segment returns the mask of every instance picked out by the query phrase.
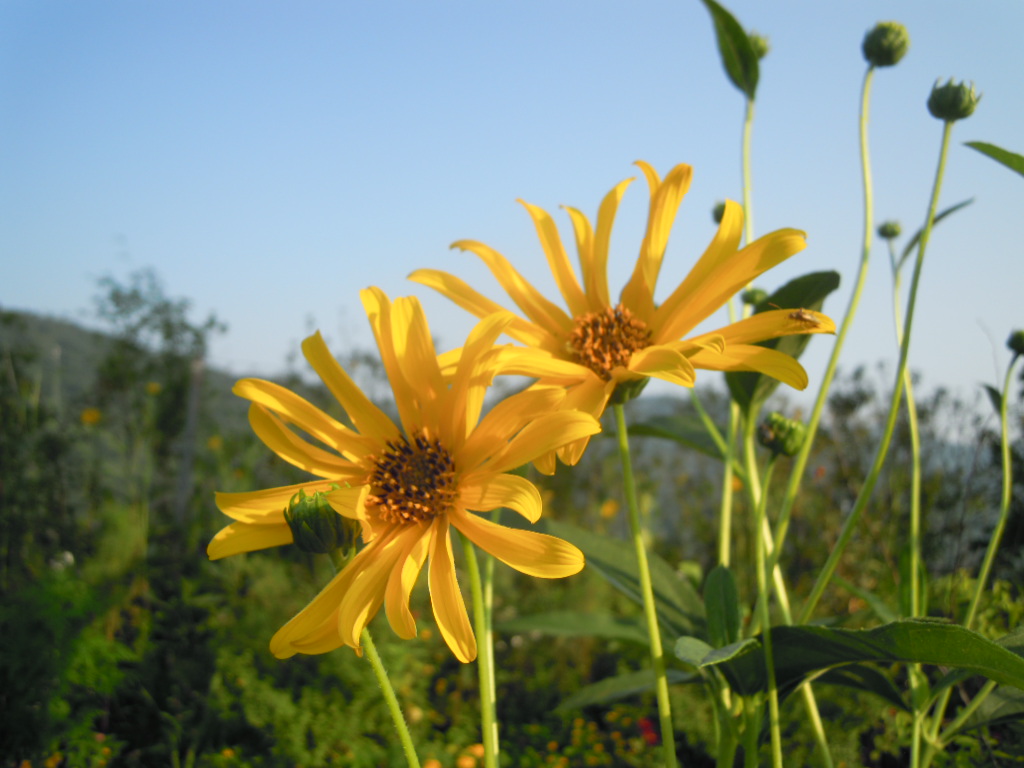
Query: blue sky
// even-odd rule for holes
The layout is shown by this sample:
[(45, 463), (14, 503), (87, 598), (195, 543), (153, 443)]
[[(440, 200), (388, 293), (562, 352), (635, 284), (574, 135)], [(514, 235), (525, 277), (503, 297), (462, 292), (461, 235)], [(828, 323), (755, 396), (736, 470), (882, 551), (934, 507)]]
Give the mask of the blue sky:
[[(550, 210), (572, 240), (562, 203), (594, 214), (602, 196), (643, 158), (664, 172), (679, 161), (694, 165), (694, 183), (681, 208), (662, 272), (661, 296), (677, 284), (714, 233), (710, 210), (717, 200), (740, 197), (740, 136), (743, 102), (721, 70), (708, 14), (700, 2), (300, 2), (61, 2), (4, 0), (0, 5), (0, 247), (0, 305), (89, 322), (98, 278), (153, 267), (171, 296), (191, 298), (197, 320), (213, 310), (230, 328), (212, 347), (213, 364), (238, 372), (280, 372), (306, 333), (320, 327), (338, 354), (373, 344), (357, 295), (368, 285), (421, 297), (441, 347), (460, 344), (472, 321), (445, 300), (404, 279), (416, 267), (448, 268), (497, 299), (501, 292), (472, 256), (447, 250), (454, 239), (476, 238), (500, 250), (543, 290), (553, 288), (522, 198)], [(924, 104), (936, 77), (973, 80), (985, 95), (975, 115), (956, 126), (941, 206), (974, 196), (976, 203), (941, 225), (928, 251), (911, 360), (927, 387), (946, 385), (968, 396), (1003, 372), (1005, 336), (1021, 325), (1022, 252), (1016, 224), (1024, 206), (1024, 180), (961, 144), (982, 139), (1024, 153), (1024, 51), (1019, 44), (1024, 5), (1017, 0), (985, 2), (831, 2), (735, 0), (725, 3), (744, 25), (769, 36), (773, 50), (762, 66), (753, 144), (754, 222), (758, 234), (789, 225), (808, 231), (810, 247), (761, 281), (769, 290), (801, 273), (836, 268), (845, 281), (825, 309), (838, 318), (845, 309), (859, 254), (862, 213), (856, 123), (864, 64), (859, 47), (864, 34), (877, 20), (895, 19), (907, 24), (913, 42), (906, 60), (875, 75), (871, 135), (877, 219), (896, 218), (911, 232), (924, 218), (942, 127)], [(848, 342), (844, 367), (895, 360), (888, 258), (878, 242), (860, 315)], [(613, 240), (612, 286), (623, 284), (642, 237), (647, 192), (640, 179), (626, 195)], [(824, 364), (831, 340), (816, 338), (805, 360), (813, 380)]]

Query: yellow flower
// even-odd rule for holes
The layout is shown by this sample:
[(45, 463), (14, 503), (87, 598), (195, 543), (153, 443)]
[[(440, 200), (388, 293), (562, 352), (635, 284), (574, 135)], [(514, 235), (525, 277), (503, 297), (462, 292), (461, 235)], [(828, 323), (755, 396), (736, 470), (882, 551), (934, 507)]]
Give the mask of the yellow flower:
[[(380, 289), (371, 288), (361, 293), (394, 394), (400, 427), (366, 397), (330, 354), (319, 333), (305, 340), (302, 352), (353, 422), (350, 429), (283, 387), (267, 381), (243, 378), (233, 392), (252, 401), (249, 420), (258, 436), (281, 457), (321, 479), (290, 486), (246, 493), (218, 493), (217, 505), (236, 521), (219, 532), (207, 548), (212, 559), (293, 542), (283, 511), (298, 490), (326, 492), (334, 511), (361, 524), (363, 547), (310, 604), (274, 635), (270, 650), (281, 659), (299, 653), (323, 653), (345, 644), (358, 649), (361, 631), (384, 604), (392, 629), (404, 639), (416, 636), (416, 624), (409, 606), (410, 592), (426, 560), (433, 613), (444, 640), (462, 662), (476, 658), (476, 644), (456, 578), (449, 528), (454, 527), (483, 550), (524, 573), (545, 578), (567, 577), (583, 568), (583, 554), (570, 544), (550, 536), (495, 524), (473, 513), (508, 507), (535, 523), (542, 511), (541, 495), (532, 483), (508, 472), (567, 443), (597, 433), (601, 428), (592, 416), (559, 408), (564, 392), (526, 391), (502, 400), (480, 419), (485, 391), (495, 375), (488, 362), (495, 341), (514, 318), (507, 312), (488, 317), (471, 332), (449, 382), (442, 375), (424, 314), (415, 298), (399, 298), (392, 304)], [(320, 441), (328, 450), (311, 444), (290, 427)]]
[(81, 423), (85, 426), (93, 426), (99, 423), (102, 419), (102, 412), (99, 408), (89, 407), (82, 410), (80, 416)]
[(160, 394), (162, 390), (162, 384), (156, 381), (148, 381), (145, 387), (147, 394), (151, 396), (155, 396)]
[[(607, 274), (611, 230), (618, 205), (631, 179), (621, 182), (606, 195), (599, 209), (596, 230), (579, 210), (567, 208), (574, 230), (583, 281), (577, 280), (552, 217), (539, 207), (521, 201), (532, 218), (552, 272), (568, 311), (543, 296), (500, 253), (477, 241), (461, 240), (452, 245), (479, 255), (523, 314), (508, 327), (507, 334), (532, 350), (500, 349), (501, 372), (527, 375), (568, 390), (565, 405), (600, 417), (618, 386), (640, 383), (651, 376), (688, 387), (695, 383), (695, 369), (761, 372), (802, 390), (807, 384), (807, 374), (794, 358), (755, 343), (790, 334), (835, 332), (834, 322), (815, 311), (786, 309), (764, 312), (713, 331), (685, 337), (753, 279), (806, 247), (804, 233), (790, 228), (772, 232), (739, 250), (744, 215), (739, 204), (727, 200), (718, 232), (685, 279), (658, 305), (653, 295), (674, 217), (691, 180), (692, 167), (680, 163), (662, 180), (650, 165), (638, 161), (650, 189), (648, 223), (635, 268), (616, 303), (610, 297)], [(480, 318), (502, 308), (455, 276), (439, 270), (422, 269), (410, 274), (410, 279), (433, 288)], [(587, 444), (585, 439), (558, 452), (567, 463), (574, 464)], [(541, 349), (545, 355), (528, 354)]]

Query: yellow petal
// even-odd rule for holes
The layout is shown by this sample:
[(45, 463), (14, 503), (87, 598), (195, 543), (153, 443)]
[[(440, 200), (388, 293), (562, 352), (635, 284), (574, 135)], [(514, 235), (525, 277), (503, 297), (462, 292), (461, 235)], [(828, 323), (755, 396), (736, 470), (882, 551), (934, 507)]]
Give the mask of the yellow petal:
[[(310, 655), (327, 653), (345, 645), (337, 631), (337, 622), (332, 618), (325, 621), (317, 630), (290, 644), (290, 656), (297, 652)], [(356, 648), (357, 654), (361, 650)]]
[(541, 578), (563, 578), (579, 572), (584, 567), (584, 557), (582, 552), (572, 544), (552, 536), (531, 531), (511, 528), (494, 523), (475, 515), (456, 511), (452, 516), (452, 523), (476, 545), (496, 558), (522, 573)]
[(587, 301), (565, 252), (557, 227), (549, 214), (537, 206), (519, 200), (529, 213), (534, 222), (537, 233), (556, 283), (573, 317), (585, 314), (588, 310)]
[(359, 388), (329, 351), (319, 331), (303, 341), (302, 350), (305, 357), (346, 412), (358, 431), (363, 435), (385, 442), (396, 437), (398, 430), (387, 415), (376, 406)]
[(526, 376), (555, 382), (572, 383), (590, 378), (595, 375), (590, 369), (576, 362), (559, 357), (545, 350), (507, 345), (492, 349), (487, 363), (497, 374)]
[(805, 389), (808, 383), (808, 378), (805, 370), (794, 358), (773, 349), (749, 345), (731, 345), (721, 354), (702, 351), (688, 358), (695, 367), (704, 369), (726, 371), (752, 371), (762, 373), (798, 389)]
[(653, 296), (672, 225), (683, 197), (689, 188), (692, 175), (692, 167), (681, 163), (673, 168), (653, 192), (650, 203), (647, 229), (633, 274), (622, 292), (622, 303), (643, 318), (652, 317), (655, 309)]
[(215, 503), (222, 512), (237, 521), (249, 524), (284, 524), (283, 511), (289, 504), (292, 497), (301, 490), (305, 490), (308, 495), (319, 490), (325, 492), (331, 489), (331, 483), (326, 481), (313, 481), (292, 485), (249, 492), (231, 493), (215, 492)]
[(507, 259), (492, 248), (476, 241), (464, 240), (453, 243), (452, 247), (470, 251), (482, 259), (503, 288), (531, 321), (554, 335), (568, 334), (572, 329), (572, 319), (560, 308), (547, 299), (519, 274)]
[(395, 633), (404, 639), (410, 639), (416, 636), (416, 622), (409, 608), (410, 595), (426, 558), (430, 539), (426, 532), (427, 524), (415, 526), (423, 530), (420, 534), (404, 536), (405, 547), (398, 557), (396, 565), (392, 569), (387, 584), (385, 596), (385, 608), (387, 617)]
[(633, 354), (629, 362), (629, 371), (660, 379), (684, 386), (690, 387), (694, 386), (696, 376), (692, 365), (682, 354), (666, 346), (650, 346)]
[(280, 419), (263, 406), (253, 403), (248, 411), (250, 424), (256, 434), (270, 449), (287, 462), (318, 476), (328, 478), (341, 477), (351, 474), (352, 463), (345, 459), (308, 443), (291, 432)]
[(338, 620), (338, 631), (344, 643), (354, 647), (359, 646), (361, 633), (383, 604), (387, 583), (393, 570), (398, 566), (398, 558), (405, 550), (409, 535), (419, 535), (416, 529), (399, 525), (392, 534), (380, 539), (380, 544), (373, 558), (366, 561), (349, 585), (339, 605)]
[[(422, 307), (414, 297), (399, 297), (393, 302), (391, 325), (394, 348), (397, 361), (404, 378), (415, 393), (419, 406), (415, 426), (437, 428), (440, 423), (440, 400), (447, 391), (436, 360), (437, 356)], [(411, 433), (410, 425), (406, 424), (407, 434)]]
[(493, 460), (484, 465), (487, 471), (495, 473), (503, 473), (529, 463), (542, 454), (559, 448), (574, 441), (600, 432), (600, 423), (591, 415), (575, 411), (560, 411), (540, 418), (532, 422), (517, 434)]
[(474, 483), (472, 477), (467, 477), (459, 486), (459, 500), (464, 508), (475, 511), (489, 511), (503, 506), (518, 512), (531, 522), (536, 522), (542, 513), (542, 499), (540, 493), (534, 484), (525, 478), (509, 474), (492, 475), (488, 474)]
[[(566, 410), (576, 410), (590, 414), (597, 419), (601, 417), (614, 390), (615, 382), (603, 380), (594, 375), (592, 378), (570, 389), (562, 408)], [(568, 444), (557, 451), (558, 457), (568, 466), (574, 466), (581, 458), (589, 442), (589, 435)]]
[(565, 390), (561, 387), (540, 387), (536, 386), (501, 400), (487, 413), (463, 445), (453, 456), (457, 466), (465, 473), (471, 473), (485, 461), (502, 449), (503, 441), (495, 439), (495, 435), (514, 435), (528, 422), (556, 409), (565, 398)]
[[(430, 269), (419, 269), (410, 274), (408, 279), (434, 289), (462, 308), (481, 319), (497, 312), (507, 311), (504, 307), (485, 297), (459, 278), (446, 272)], [(540, 346), (550, 338), (550, 333), (542, 328), (517, 316), (507, 330), (508, 335), (521, 343), (531, 346)]]
[(347, 518), (361, 521), (366, 519), (365, 504), (371, 488), (365, 484), (351, 486), (341, 486), (330, 491), (327, 495), (328, 503), (337, 513)]
[(471, 332), (464, 346), (444, 405), (443, 422), (450, 431), (442, 436), (449, 450), (457, 451), (478, 421), (488, 386), (492, 383), (494, 373), (493, 366), (484, 360), (485, 354), (491, 350), (495, 341), (508, 326), (513, 316), (504, 310), (489, 316), (477, 324)]
[(590, 265), (582, 264), (586, 291), (591, 304), (591, 311), (600, 311), (612, 305), (608, 288), (607, 271), (611, 234), (618, 206), (626, 189), (634, 179), (630, 178), (619, 183), (607, 194), (600, 205), (594, 239), (593, 254)]
[(242, 379), (234, 385), (232, 392), (272, 411), (286, 421), (298, 427), (327, 446), (344, 455), (362, 455), (368, 444), (367, 439), (346, 427), (303, 398), (283, 387), (272, 382), (255, 379)]
[(433, 532), (428, 573), (428, 583), (433, 611), (439, 630), (451, 650), (460, 661), (467, 663), (475, 659), (477, 652), (476, 642), (457, 581), (448, 527), (447, 517), (436, 517), (433, 522)]
[(406, 434), (411, 434), (422, 426), (419, 422), (420, 404), (417, 390), (404, 374), (395, 349), (395, 330), (392, 325), (393, 307), (386, 294), (379, 287), (371, 287), (360, 291), (360, 297), (374, 333), (383, 364), (390, 383), (402, 426)]
[[(782, 309), (762, 312), (740, 321), (731, 324), (711, 333), (722, 335), (727, 346), (738, 344), (749, 344), (784, 336), (819, 333), (835, 333), (835, 322), (826, 315), (807, 309)], [(691, 342), (699, 342), (702, 337), (694, 337)]]
[(390, 534), (385, 534), (366, 545), (328, 584), (307, 606), (282, 627), (272, 638), (270, 649), (277, 658), (288, 658), (296, 652), (292, 647), (293, 642), (298, 642), (322, 628), (325, 623), (330, 622), (332, 630), (337, 634), (339, 606), (354, 580), (368, 564), (374, 561), (382, 544), (391, 538)]
[(208, 546), (207, 553), (211, 561), (229, 556), (293, 543), (292, 531), (283, 520), (279, 525), (250, 525), (243, 523), (232, 523), (217, 533)]

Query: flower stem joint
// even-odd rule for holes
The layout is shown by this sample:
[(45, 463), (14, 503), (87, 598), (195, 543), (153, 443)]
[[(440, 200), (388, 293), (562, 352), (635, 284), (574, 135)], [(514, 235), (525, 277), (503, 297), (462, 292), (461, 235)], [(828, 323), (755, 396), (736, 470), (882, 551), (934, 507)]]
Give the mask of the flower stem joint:
[(354, 545), (359, 526), (339, 514), (332, 508), (325, 493), (317, 491), (308, 496), (301, 488), (291, 499), (288, 506), (284, 511), (285, 519), (292, 532), (295, 544), (303, 551), (315, 554), (329, 554), (339, 549), (345, 552)]
[(862, 44), (863, 55), (871, 66), (880, 67), (892, 66), (899, 62), (909, 49), (910, 42), (909, 35), (905, 26), (897, 22), (880, 22), (867, 33)]
[(974, 111), (981, 97), (976, 91), (973, 82), (969, 86), (966, 82), (955, 83), (951, 78), (945, 85), (937, 81), (932, 90), (927, 103), (930, 113), (936, 118), (947, 122), (951, 122), (969, 117)]
[(758, 441), (776, 455), (794, 456), (800, 449), (806, 437), (806, 427), (802, 422), (787, 418), (777, 412), (771, 412), (758, 427)]

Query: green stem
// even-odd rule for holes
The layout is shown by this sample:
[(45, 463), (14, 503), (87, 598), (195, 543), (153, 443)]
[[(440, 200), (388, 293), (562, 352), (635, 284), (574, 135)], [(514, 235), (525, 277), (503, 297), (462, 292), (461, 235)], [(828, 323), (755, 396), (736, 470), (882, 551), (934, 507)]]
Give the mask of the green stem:
[[(368, 628), (364, 628), (360, 636), (360, 643), (381, 688), (385, 701), (404, 751), (409, 768), (421, 768), (405, 718), (386, 670), (374, 644)], [(335, 550), (328, 554), (336, 572), (341, 572), (353, 552), (344, 553), (340, 550)]]
[[(500, 759), (496, 702), (495, 679), (493, 665), (493, 656), (490, 648), (484, 647), (477, 655), (481, 706), (481, 717), (482, 737), (484, 749), (484, 763), (487, 768), (497, 768)], [(486, 605), (485, 591), (482, 585), (475, 549), (471, 541), (460, 531), (460, 536), (470, 578), (475, 630), (479, 645), (491, 645), (490, 615)]]
[[(773, 768), (783, 768), (779, 712), (779, 704), (775, 673), (772, 641), (766, 549), (767, 545), (763, 532), (766, 520), (767, 493), (763, 493), (756, 507), (754, 528), (756, 545), (756, 573), (760, 610), (760, 614), (768, 688), (769, 720)], [(774, 454), (766, 469), (764, 487), (768, 487), (774, 466)]]
[(651, 577), (640, 517), (635, 481), (632, 466), (624, 408), (622, 404), (614, 404), (613, 408), (616, 424), (619, 451), (622, 465), (623, 477), (631, 535), (637, 559), (639, 577), (653, 670), (655, 674), (658, 706), (665, 766), (674, 768), (677, 764), (673, 726), (665, 660), (662, 646)]
[(751, 156), (751, 140), (754, 115), (754, 99), (748, 98), (746, 102), (742, 143), (743, 202), (745, 243), (750, 244), (753, 240), (752, 185)]
[(382, 661), (373, 642), (368, 628), (364, 628), (360, 638), (360, 642), (377, 678), (406, 756), (407, 763), (410, 768), (419, 768), (420, 764), (402, 711)]
[[(807, 435), (802, 447), (794, 459), (776, 523), (777, 552), (781, 552), (787, 534), (791, 516), (832, 383), (837, 369), (841, 351), (858, 308), (867, 277), (873, 230), (873, 204), (872, 183), (867, 130), (869, 119), (870, 94), (874, 68), (869, 66), (863, 81), (859, 127), (864, 209), (864, 225), (860, 264), (856, 282), (843, 320), (837, 332), (836, 340), (824, 373), (818, 393), (807, 427)], [(778, 553), (771, 558), (773, 563), (778, 561)]]
[(807, 623), (834, 572), (876, 484), (893, 435), (902, 395), (904, 374), (906, 370), (918, 289), (925, 255), (939, 199), (951, 132), (952, 122), (945, 122), (937, 171), (925, 224), (919, 244), (910, 288), (899, 361), (894, 389), (884, 433), (876, 454), (875, 460), (855, 503), (845, 522), (840, 535), (814, 585), (801, 613), (799, 623)]
[(719, 516), (718, 560), (721, 565), (728, 567), (731, 560), (732, 513), (734, 498), (733, 484), (734, 474), (733, 467), (735, 460), (736, 438), (736, 427), (739, 411), (738, 406), (733, 400), (730, 404), (728, 429), (726, 437), (725, 451), (723, 457), (723, 469), (721, 502)]

